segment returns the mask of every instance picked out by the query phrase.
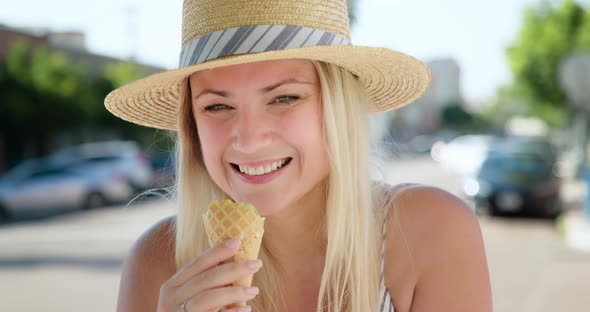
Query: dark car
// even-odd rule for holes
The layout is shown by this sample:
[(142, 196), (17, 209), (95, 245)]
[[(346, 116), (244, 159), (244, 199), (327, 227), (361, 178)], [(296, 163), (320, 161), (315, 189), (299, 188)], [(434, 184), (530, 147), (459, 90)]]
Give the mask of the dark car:
[(556, 173), (555, 167), (557, 158), (555, 150), (548, 141), (540, 139), (512, 138), (491, 147), (475, 177), (468, 179), (464, 185), (465, 194), (471, 196), (477, 207), (486, 206), (492, 215), (500, 215), (521, 214), (550, 217), (556, 217), (560, 212), (560, 180)]

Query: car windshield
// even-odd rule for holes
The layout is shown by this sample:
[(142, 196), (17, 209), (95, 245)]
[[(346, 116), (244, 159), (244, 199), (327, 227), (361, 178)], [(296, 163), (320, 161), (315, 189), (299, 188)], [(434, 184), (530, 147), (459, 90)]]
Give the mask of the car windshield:
[(30, 160), (22, 163), (14, 167), (1, 177), (2, 180), (7, 181), (12, 181), (20, 179), (25, 176), (29, 174), (37, 165), (37, 161)]
[(86, 163), (93, 164), (97, 164), (102, 163), (116, 161), (122, 158), (118, 156), (100, 156), (98, 157), (94, 157), (88, 158), (83, 161)]
[(492, 170), (497, 170), (507, 172), (525, 173), (542, 175), (546, 173), (548, 169), (548, 163), (538, 156), (533, 154), (495, 154), (488, 157), (483, 164), (483, 169)]
[(44, 168), (38, 171), (32, 172), (32, 174), (28, 177), (31, 178), (42, 178), (47, 177), (60, 176), (72, 173), (65, 168), (55, 167), (53, 168)]

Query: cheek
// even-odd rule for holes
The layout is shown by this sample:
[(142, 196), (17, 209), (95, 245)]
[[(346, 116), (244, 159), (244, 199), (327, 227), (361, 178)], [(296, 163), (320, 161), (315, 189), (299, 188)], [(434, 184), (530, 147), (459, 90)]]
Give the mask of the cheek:
[(289, 143), (293, 145), (298, 151), (305, 167), (309, 167), (313, 166), (314, 170), (320, 170), (324, 172), (324, 167), (327, 167), (327, 153), (325, 147), (324, 135), (322, 130), (323, 122), (320, 111), (315, 108), (302, 110), (289, 117), (281, 123), (282, 131), (288, 138)]
[(216, 171), (215, 167), (217, 163), (220, 163), (229, 131), (224, 128), (223, 126), (218, 123), (208, 122), (205, 120), (197, 120), (197, 126), (203, 157), (205, 164), (210, 171)]

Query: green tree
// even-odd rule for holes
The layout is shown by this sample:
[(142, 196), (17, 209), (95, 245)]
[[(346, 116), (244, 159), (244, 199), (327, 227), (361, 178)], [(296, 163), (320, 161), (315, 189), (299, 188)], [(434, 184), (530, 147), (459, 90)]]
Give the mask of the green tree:
[(0, 67), (0, 94), (2, 94), (2, 105), (0, 105), (0, 133), (14, 139), (20, 139), (26, 141), (47, 141), (47, 138), (59, 131), (80, 127), (87, 119), (88, 115), (85, 106), (79, 104), (78, 95), (82, 94), (88, 83), (79, 70), (69, 64), (65, 55), (49, 51), (45, 46), (32, 51), (26, 43), (18, 42), (9, 49), (5, 61)]
[(464, 133), (476, 132), (481, 131), (489, 131), (493, 125), (483, 117), (477, 114), (473, 114), (466, 110), (460, 103), (452, 102), (444, 106), (440, 111), (441, 122), (444, 128)]
[[(550, 1), (543, 1), (538, 5), (527, 8), (523, 17), (523, 25), (517, 37), (510, 47), (507, 52), (508, 61), (514, 78), (511, 86), (503, 88), (501, 96), (516, 98), (527, 114), (539, 117), (553, 126), (560, 126), (567, 120), (568, 108), (565, 93), (561, 88), (558, 79), (559, 65), (563, 57), (576, 50), (590, 48), (590, 10), (572, 0), (563, 0), (557, 3)], [(502, 99), (498, 103), (503, 104)]]
[(590, 51), (590, 9), (589, 7), (586, 11), (584, 15), (582, 24), (578, 33), (577, 42), (577, 47), (579, 50)]
[(101, 77), (100, 77), (93, 82), (94, 98), (98, 100), (93, 106), (92, 123), (89, 125), (96, 130), (107, 130), (116, 132), (120, 137), (142, 141), (147, 144), (153, 140), (154, 130), (149, 128), (141, 127), (118, 118), (108, 112), (104, 105), (104, 99), (108, 93), (115, 89), (140, 78), (146, 75), (137, 64), (129, 61), (121, 61), (107, 65)]
[(57, 137), (66, 134), (73, 142), (95, 138), (102, 138), (115, 136), (121, 138), (148, 141), (153, 137), (153, 130), (137, 126), (123, 121), (110, 114), (104, 107), (104, 98), (112, 90), (126, 83), (144, 76), (136, 64), (128, 62), (118, 62), (108, 65), (101, 77), (93, 78), (87, 74), (84, 65), (72, 64), (65, 54), (49, 50), (46, 46), (33, 49), (25, 41), (14, 43), (8, 50), (7, 56), (0, 64), (0, 93), (2, 97), (0, 108), (0, 137), (5, 143), (5, 159), (9, 165), (25, 157), (42, 155), (52, 151), (56, 146)]
[(441, 111), (441, 121), (445, 127), (452, 129), (460, 129), (469, 128), (473, 123), (474, 119), (472, 115), (464, 109), (460, 104), (453, 104), (445, 106)]

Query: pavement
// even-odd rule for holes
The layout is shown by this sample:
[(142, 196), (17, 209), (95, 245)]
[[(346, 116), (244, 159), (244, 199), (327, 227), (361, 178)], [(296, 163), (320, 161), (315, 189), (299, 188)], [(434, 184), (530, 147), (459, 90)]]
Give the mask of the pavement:
[[(174, 205), (161, 199), (136, 203), (128, 207), (117, 206), (87, 211), (72, 211), (36, 218), (28, 217), (0, 224), (0, 311), (28, 311), (63, 312), (75, 311), (96, 312), (115, 311), (122, 262), (132, 242), (148, 227), (157, 221), (175, 212)], [(556, 311), (587, 312), (590, 292), (590, 253), (567, 242), (567, 235), (573, 235), (583, 242), (590, 241), (576, 233), (576, 220), (580, 221), (582, 204), (586, 193), (585, 185), (578, 181), (573, 180), (564, 182), (563, 199), (567, 209), (557, 224), (553, 220), (526, 218), (495, 218), (483, 214), (478, 216), (486, 249), (493, 292), (494, 312), (552, 312)], [(438, 164), (428, 159), (411, 158), (398, 160), (381, 168), (389, 183), (414, 182), (438, 186), (457, 194), (461, 191), (461, 180), (440, 169)]]
[(567, 245), (574, 249), (585, 252), (590, 253), (590, 212), (584, 212), (584, 203), (587, 196), (588, 188), (583, 181), (575, 179), (566, 179), (562, 186), (562, 199), (565, 211), (557, 220), (557, 224), (559, 232), (565, 241)]

